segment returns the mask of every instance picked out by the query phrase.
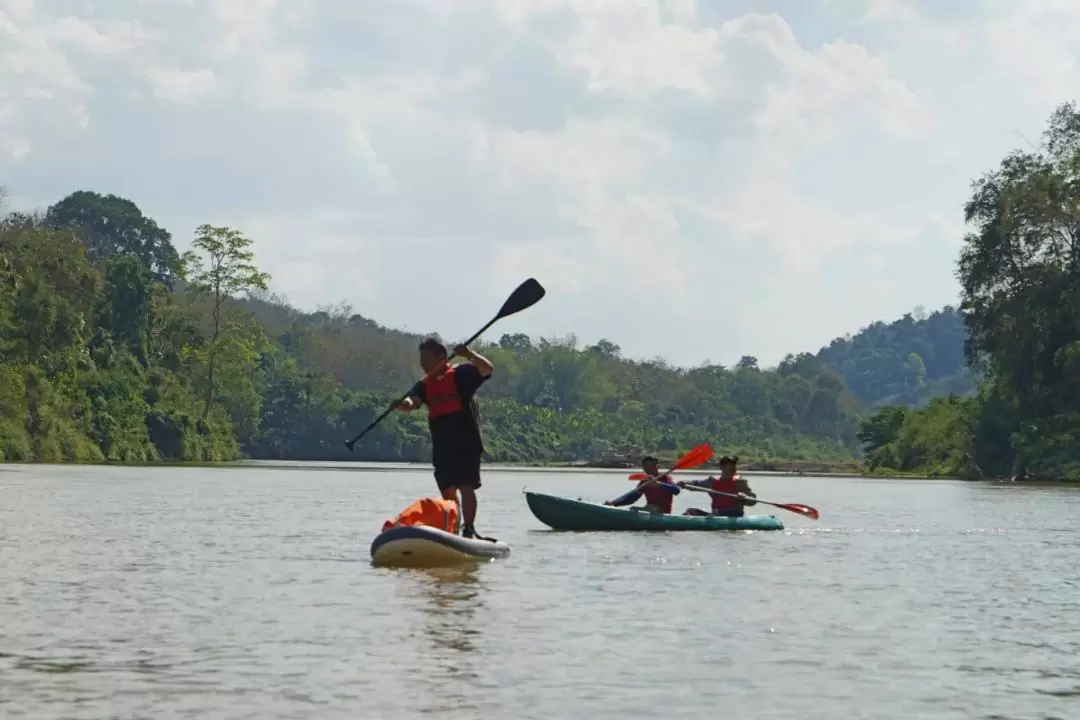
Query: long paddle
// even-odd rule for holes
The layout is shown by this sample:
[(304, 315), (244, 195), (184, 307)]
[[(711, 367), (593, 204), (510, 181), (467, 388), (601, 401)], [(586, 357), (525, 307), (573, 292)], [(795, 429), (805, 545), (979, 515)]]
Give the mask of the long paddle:
[[(467, 346), (473, 342), (497, 321), (501, 319), (520, 312), (536, 304), (545, 296), (546, 291), (536, 279), (530, 277), (520, 285), (508, 298), (495, 316), (462, 345)], [(356, 436), (344, 443), (352, 453), (354, 444), (375, 427), (399, 404), (408, 397), (408, 391), (400, 397)], [(455, 355), (452, 351), (433, 371), (424, 376), (422, 381), (426, 380), (442, 371)]]
[(640, 473), (646, 481), (635, 490), (659, 481), (663, 478), (670, 478), (670, 474), (676, 470), (696, 468), (706, 462), (713, 456), (713, 451), (708, 444), (702, 444), (695, 447), (683, 455), (667, 472), (655, 477)]
[[(776, 503), (755, 498), (751, 498), (754, 502), (778, 507), (816, 520), (820, 517), (818, 510), (810, 506), (792, 503), (786, 504)], [(683, 486), (685, 489), (700, 492), (708, 493), (713, 495), (745, 499), (739, 495), (715, 490), (708, 488), (688, 484)]]

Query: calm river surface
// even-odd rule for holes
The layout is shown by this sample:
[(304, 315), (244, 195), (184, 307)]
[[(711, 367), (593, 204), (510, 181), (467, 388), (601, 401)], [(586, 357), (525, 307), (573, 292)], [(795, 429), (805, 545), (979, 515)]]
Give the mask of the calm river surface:
[[(478, 528), (512, 544), (512, 556), (463, 573), (374, 569), (367, 548), (383, 520), (435, 488), (429, 471), (259, 464), (215, 469), (0, 466), (0, 718), (388, 718), (584, 719), (629, 718), (1079, 718), (1080, 703), (1080, 492), (1066, 488), (757, 476), (751, 482), (762, 499), (813, 504), (823, 513), (818, 523), (777, 510), (789, 529), (776, 533), (578, 534), (548, 532), (528, 511), (521, 488), (603, 501), (628, 488), (620, 473), (487, 471)], [(702, 499), (684, 492), (678, 508)]]

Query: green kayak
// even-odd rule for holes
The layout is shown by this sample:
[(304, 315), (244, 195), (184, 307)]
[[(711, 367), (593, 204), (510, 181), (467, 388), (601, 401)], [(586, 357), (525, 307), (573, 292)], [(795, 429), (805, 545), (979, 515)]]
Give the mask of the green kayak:
[(667, 531), (783, 530), (784, 526), (781, 520), (771, 515), (749, 515), (737, 517), (666, 515), (648, 511), (638, 507), (621, 508), (531, 492), (525, 492), (527, 503), (534, 516), (543, 523), (556, 530), (581, 531), (639, 531), (644, 530)]

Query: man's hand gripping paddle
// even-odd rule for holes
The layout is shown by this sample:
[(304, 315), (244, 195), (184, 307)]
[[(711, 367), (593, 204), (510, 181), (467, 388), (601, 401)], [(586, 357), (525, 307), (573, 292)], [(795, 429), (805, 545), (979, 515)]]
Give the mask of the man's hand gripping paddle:
[[(493, 318), (462, 345), (467, 346), (473, 342), (497, 321), (501, 319), (520, 312), (534, 305), (544, 297), (546, 292), (539, 282), (533, 278), (529, 278), (520, 285), (507, 299), (497, 314)], [(379, 424), (394, 408), (409, 396), (407, 391), (372, 422), (353, 438), (345, 442), (346, 447), (352, 452), (355, 443)], [(451, 353), (435, 370), (424, 376), (423, 381), (440, 373), (455, 355)]]
[(713, 451), (708, 444), (702, 444), (692, 449), (682, 456), (669, 470), (658, 477), (654, 478), (644, 473), (636, 473), (630, 476), (630, 479), (639, 481), (646, 480), (655, 482), (669, 477), (671, 473), (677, 470), (683, 470), (695, 468), (707, 462), (713, 455)]

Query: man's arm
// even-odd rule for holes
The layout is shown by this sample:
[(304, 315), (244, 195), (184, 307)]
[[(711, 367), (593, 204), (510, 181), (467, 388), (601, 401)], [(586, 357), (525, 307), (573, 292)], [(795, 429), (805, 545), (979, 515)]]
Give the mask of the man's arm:
[(661, 489), (674, 495), (677, 495), (681, 493), (681, 489), (678, 485), (670, 482), (670, 478), (666, 481), (657, 481), (656, 483)]
[(463, 399), (470, 400), (481, 386), (490, 379), (490, 369), (487, 376), (483, 375), (483, 370), (476, 364), (471, 362), (457, 365), (455, 371), (455, 380), (457, 388)]
[(466, 346), (459, 346), (455, 349), (455, 353), (467, 360), (476, 367), (481, 377), (485, 379), (490, 377), (494, 369), (493, 364), (485, 357), (473, 351)]
[(398, 410), (407, 412), (417, 409), (423, 404), (425, 397), (424, 387), (422, 383), (418, 382), (409, 392), (406, 398), (402, 401), (394, 406)]
[(637, 488), (642, 491), (651, 484), (657, 486), (664, 491), (674, 495), (681, 494), (681, 488), (679, 484), (675, 483), (669, 475), (665, 474), (644, 480), (638, 484)]
[(624, 506), (629, 505), (637, 501), (642, 495), (642, 490), (638, 487), (635, 488), (614, 500), (607, 501), (603, 504), (610, 506)]
[[(752, 498), (756, 498), (756, 494), (750, 487), (747, 480), (740, 478), (737, 482), (737, 488), (740, 493)], [(752, 506), (756, 505), (756, 502), (749, 500), (745, 500), (743, 505)]]

